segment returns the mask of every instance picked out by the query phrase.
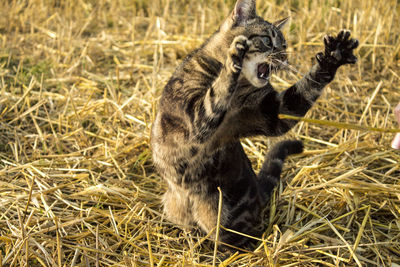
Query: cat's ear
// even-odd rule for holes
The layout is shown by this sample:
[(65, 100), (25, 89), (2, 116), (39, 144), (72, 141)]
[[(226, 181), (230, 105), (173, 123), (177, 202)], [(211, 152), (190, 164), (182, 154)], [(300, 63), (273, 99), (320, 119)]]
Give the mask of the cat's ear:
[(246, 21), (255, 17), (256, 15), (256, 0), (237, 0), (235, 7), (232, 14), (232, 18), (235, 24), (240, 24)]
[(274, 23), (271, 23), (280, 30), (281, 30), (288, 21), (290, 17), (286, 17), (286, 18), (278, 20), (279, 21), (275, 21)]

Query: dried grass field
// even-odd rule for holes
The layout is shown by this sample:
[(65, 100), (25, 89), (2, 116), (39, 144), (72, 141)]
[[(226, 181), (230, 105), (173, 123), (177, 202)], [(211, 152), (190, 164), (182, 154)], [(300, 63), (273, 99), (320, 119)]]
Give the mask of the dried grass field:
[[(323, 48), (322, 36), (347, 28), (361, 41), (356, 53), (359, 59), (356, 65), (343, 67), (302, 123), (284, 137), (304, 140), (306, 153), (289, 158), (285, 167), (281, 184), (271, 199), (267, 217), (269, 225), (255, 250), (226, 255), (219, 252), (214, 256), (214, 242), (195, 231), (187, 231), (174, 226), (163, 218), (160, 201), (165, 185), (152, 166), (149, 133), (163, 87), (175, 68), (188, 52), (198, 46), (215, 30), (234, 5), (234, 1), (188, 0), (90, 0), (53, 1), (49, 0), (0, 0), (0, 262), (4, 266), (329, 266), (400, 266), (400, 152), (390, 149), (390, 142), (395, 134), (383, 131), (398, 128), (393, 116), (393, 108), (400, 99), (400, 21), (398, 1), (353, 0), (258, 0), (258, 13), (271, 21), (290, 16), (291, 20), (284, 32), (289, 44), (289, 59), (294, 71), (278, 73), (271, 81), (279, 91), (296, 82), (311, 66), (312, 57)], [(260, 167), (268, 147), (279, 139), (257, 138), (241, 140), (256, 170)]]

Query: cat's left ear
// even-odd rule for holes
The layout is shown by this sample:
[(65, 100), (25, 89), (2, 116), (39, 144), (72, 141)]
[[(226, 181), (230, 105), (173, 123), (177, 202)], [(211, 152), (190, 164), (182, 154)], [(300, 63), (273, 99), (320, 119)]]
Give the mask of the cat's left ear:
[(280, 30), (284, 27), (284, 25), (288, 22), (290, 17), (286, 17), (286, 18), (278, 20), (279, 21), (275, 21), (274, 23), (271, 23)]

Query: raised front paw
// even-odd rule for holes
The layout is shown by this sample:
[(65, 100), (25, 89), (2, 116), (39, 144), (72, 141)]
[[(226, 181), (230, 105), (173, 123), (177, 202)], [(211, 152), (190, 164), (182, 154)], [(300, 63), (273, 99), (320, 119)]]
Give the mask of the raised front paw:
[(242, 67), (243, 59), (250, 46), (250, 42), (245, 36), (241, 35), (240, 35), (236, 37), (235, 37), (228, 51), (227, 65), (231, 70), (231, 71), (235, 73), (239, 73), (241, 71)]
[(353, 50), (358, 47), (359, 43), (357, 39), (350, 38), (350, 31), (346, 30), (341, 30), (336, 37), (328, 35), (324, 37), (325, 51), (324, 53), (318, 53), (316, 57), (321, 66), (337, 68), (345, 64), (353, 64), (357, 62), (357, 57), (353, 55)]

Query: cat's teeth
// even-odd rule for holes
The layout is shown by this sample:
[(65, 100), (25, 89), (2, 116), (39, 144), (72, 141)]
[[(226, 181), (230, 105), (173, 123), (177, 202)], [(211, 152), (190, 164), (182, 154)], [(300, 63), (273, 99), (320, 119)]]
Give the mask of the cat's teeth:
[(260, 78), (268, 80), (269, 78), (265, 73), (261, 73), (260, 76)]

